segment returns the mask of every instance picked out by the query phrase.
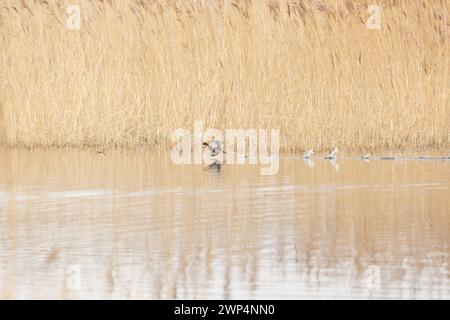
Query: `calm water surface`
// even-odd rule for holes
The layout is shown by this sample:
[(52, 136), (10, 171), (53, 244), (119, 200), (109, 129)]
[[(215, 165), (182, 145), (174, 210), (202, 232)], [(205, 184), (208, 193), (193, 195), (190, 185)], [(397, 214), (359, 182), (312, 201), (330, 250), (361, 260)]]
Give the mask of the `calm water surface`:
[(328, 161), (318, 160), (308, 165), (300, 158), (282, 158), (278, 176), (260, 176), (258, 166), (226, 165), (219, 170), (206, 170), (199, 166), (174, 166), (166, 153), (139, 151), (114, 151), (105, 155), (90, 151), (48, 151), (0, 150), (0, 298), (139, 298), (168, 299), (223, 298), (227, 299), (354, 298), (450, 298), (450, 161), (365, 161), (342, 159), (335, 165)]

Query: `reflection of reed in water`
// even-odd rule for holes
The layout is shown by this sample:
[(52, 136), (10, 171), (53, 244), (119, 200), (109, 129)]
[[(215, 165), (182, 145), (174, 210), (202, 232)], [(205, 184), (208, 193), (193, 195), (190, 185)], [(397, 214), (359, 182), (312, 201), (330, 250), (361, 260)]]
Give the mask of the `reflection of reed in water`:
[[(343, 166), (337, 173), (326, 163), (317, 161), (317, 170), (308, 170), (300, 161), (280, 166), (280, 175), (264, 179), (250, 166), (229, 167), (219, 179), (194, 168), (188, 170), (172, 166), (162, 157), (152, 157), (147, 153), (116, 153), (103, 156), (77, 152), (47, 154), (14, 152), (11, 159), (16, 165), (11, 169), (18, 192), (17, 217), (14, 223), (11, 216), (0, 216), (0, 233), (6, 241), (0, 243), (0, 276), (2, 296), (56, 297), (191, 298), (285, 297), (346, 296), (446, 296), (448, 287), (448, 254), (449, 202), (447, 198), (448, 183), (442, 175), (440, 166), (425, 173), (415, 171), (415, 165), (406, 163), (401, 166), (388, 162), (352, 163)], [(381, 266), (382, 285), (379, 292), (369, 292), (366, 287), (365, 272), (370, 265)], [(79, 292), (68, 290), (65, 285), (67, 267), (78, 264), (82, 271), (82, 286)], [(30, 184), (43, 189), (39, 192), (25, 192)], [(14, 255), (18, 264), (11, 265), (8, 258)], [(13, 241), (13, 230), (17, 230), (17, 240)], [(0, 182), (5, 178), (0, 172)]]
[[(0, 299), (5, 295), (8, 296), (13, 290), (12, 288), (6, 286), (2, 288), (2, 282), (1, 278), (10, 279), (14, 279), (16, 266), (17, 266), (17, 254), (20, 249), (18, 246), (18, 220), (13, 173), (13, 164), (12, 151), (8, 149), (4, 149), (0, 147), (0, 186), (4, 185), (5, 196), (1, 196), (2, 188), (0, 188), (0, 208), (1, 218), (6, 219), (9, 223), (4, 227), (6, 228), (5, 233), (0, 229), (0, 235), (7, 234), (9, 242), (8, 251), (1, 251), (4, 252), (8, 252), (9, 254), (0, 260), (0, 273), (4, 276), (0, 276)], [(0, 144), (1, 142), (1, 111), (0, 109)], [(10, 268), (4, 269), (1, 267), (4, 264)]]

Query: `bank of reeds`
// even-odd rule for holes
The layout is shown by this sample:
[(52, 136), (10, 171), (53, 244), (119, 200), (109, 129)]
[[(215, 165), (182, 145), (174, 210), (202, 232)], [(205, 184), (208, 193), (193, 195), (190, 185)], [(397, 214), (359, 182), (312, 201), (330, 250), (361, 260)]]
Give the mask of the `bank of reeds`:
[[(243, 1), (109, 0), (31, 1), (3, 0), (0, 6), (0, 96), (3, 141), (12, 146), (79, 146), (98, 145), (111, 146), (168, 145), (172, 131), (178, 127), (192, 128), (194, 120), (203, 120), (206, 125), (217, 128), (281, 128), (281, 147), (293, 151), (312, 147), (323, 150), (336, 146), (349, 151), (417, 148), (447, 148), (450, 129), (450, 2), (443, 0), (392, 0), (376, 1), (381, 9), (381, 30), (369, 30), (365, 24), (370, 14), (367, 9), (373, 1), (349, 1), (265, 0)], [(78, 3), (81, 10), (81, 30), (66, 28), (67, 6)]]

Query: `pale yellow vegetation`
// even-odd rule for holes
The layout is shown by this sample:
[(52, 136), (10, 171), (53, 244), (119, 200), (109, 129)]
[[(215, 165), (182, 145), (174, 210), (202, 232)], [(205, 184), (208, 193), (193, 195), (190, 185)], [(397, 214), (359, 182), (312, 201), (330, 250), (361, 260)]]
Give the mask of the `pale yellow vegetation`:
[[(448, 148), (450, 127), (450, 2), (443, 0), (420, 0), (376, 1), (381, 8), (381, 30), (369, 30), (365, 24), (370, 15), (366, 8), (374, 1), (323, 0), (235, 1), (104, 0), (36, 1), (2, 0), (0, 7), (0, 103), (0, 122), (5, 142), (12, 146), (109, 146), (168, 145), (172, 131), (178, 127), (192, 128), (194, 120), (203, 120), (206, 125), (217, 128), (281, 128), (281, 148), (297, 152), (310, 147), (321, 150), (336, 146), (349, 151), (418, 148)], [(68, 4), (79, 4), (81, 11), (81, 30), (69, 30), (66, 26)]]

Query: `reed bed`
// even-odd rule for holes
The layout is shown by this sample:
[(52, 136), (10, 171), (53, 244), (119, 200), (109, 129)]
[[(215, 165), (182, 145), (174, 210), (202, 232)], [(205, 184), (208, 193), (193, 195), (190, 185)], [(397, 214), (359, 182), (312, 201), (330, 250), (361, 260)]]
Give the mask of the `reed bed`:
[[(12, 146), (38, 147), (135, 146), (170, 146), (170, 134), (177, 128), (192, 128), (194, 120), (203, 120), (206, 126), (217, 128), (281, 128), (281, 149), (295, 152), (311, 147), (321, 151), (336, 146), (348, 151), (370, 151), (388, 149), (449, 148), (450, 118), (450, 2), (443, 0), (377, 0), (381, 10), (381, 30), (369, 30), (365, 24), (370, 15), (366, 8), (374, 1), (327, 1), (287, 0), (231, 1), (225, 0), (157, 1), (130, 0), (88, 1), (29, 1), (3, 0), (0, 9), (0, 129), (3, 143)], [(67, 6), (78, 3), (81, 10), (81, 29), (73, 30), (66, 28)]]

